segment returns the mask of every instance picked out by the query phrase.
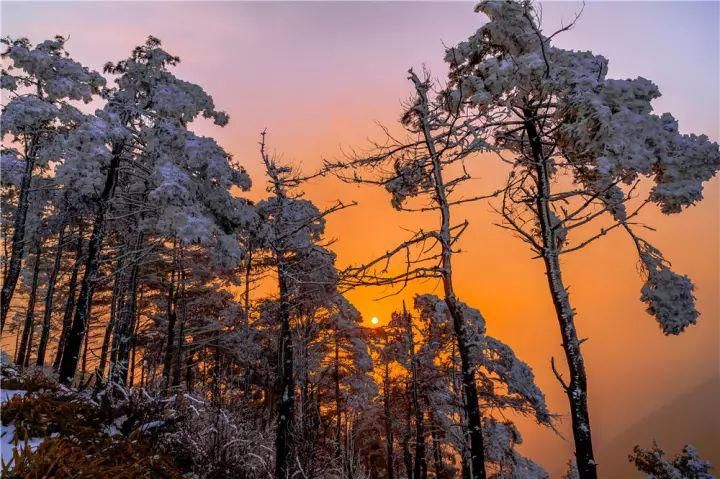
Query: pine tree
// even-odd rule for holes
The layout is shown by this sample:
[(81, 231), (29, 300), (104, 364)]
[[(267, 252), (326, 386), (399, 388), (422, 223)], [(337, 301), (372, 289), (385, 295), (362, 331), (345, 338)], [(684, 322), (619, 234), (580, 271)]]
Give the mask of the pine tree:
[[(720, 167), (720, 150), (705, 136), (679, 134), (677, 122), (670, 114), (653, 115), (651, 102), (661, 94), (656, 85), (646, 79), (618, 80), (606, 78), (608, 59), (591, 53), (567, 50), (552, 46), (553, 37), (574, 26), (574, 22), (549, 35), (542, 33), (539, 17), (530, 2), (482, 1), (477, 8), (491, 19), (470, 38), (447, 50), (446, 59), (450, 67), (450, 83), (444, 94), (446, 110), (466, 117), (467, 129), (502, 155), (514, 155), (500, 210), (507, 227), (528, 244), (545, 265), (548, 285), (556, 312), (570, 377), (567, 382), (554, 370), (568, 397), (580, 479), (597, 478), (588, 405), (587, 377), (574, 312), (563, 275), (560, 256), (578, 250), (617, 228), (625, 230), (635, 242), (647, 280), (642, 297), (666, 334), (677, 334), (697, 319), (691, 280), (672, 271), (660, 252), (636, 234), (631, 220), (649, 203), (656, 203), (664, 213), (676, 213), (702, 199), (703, 182), (712, 178)], [(635, 207), (630, 200), (643, 176), (655, 181), (648, 197)], [(610, 226), (598, 226), (599, 231), (578, 239), (569, 236), (583, 234), (601, 218), (609, 218)], [(557, 179), (570, 179), (571, 186), (563, 189)]]

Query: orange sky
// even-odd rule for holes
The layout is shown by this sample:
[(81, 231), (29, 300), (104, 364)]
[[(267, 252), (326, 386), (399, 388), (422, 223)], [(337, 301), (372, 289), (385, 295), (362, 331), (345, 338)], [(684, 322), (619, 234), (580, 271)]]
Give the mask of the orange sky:
[[(98, 70), (105, 61), (121, 59), (150, 33), (162, 39), (167, 50), (182, 57), (179, 76), (203, 85), (232, 119), (223, 131), (202, 125), (201, 132), (215, 136), (250, 172), (256, 185), (252, 196), (261, 195), (264, 188), (257, 146), (259, 132), (267, 126), (271, 147), (309, 171), (319, 166), (321, 158), (339, 159), (342, 149), (367, 147), (367, 138), (382, 138), (375, 121), (395, 127), (400, 114), (400, 103), (410, 92), (405, 70), (427, 64), (441, 79), (443, 42), (451, 44), (470, 36), (482, 21), (468, 3), (121, 3), (2, 3), (3, 35), (25, 35), (35, 42), (55, 34), (70, 35), (69, 49), (78, 60)], [(664, 217), (651, 208), (641, 218), (659, 229), (646, 235), (673, 263), (674, 269), (694, 278), (701, 319), (681, 337), (664, 337), (639, 300), (641, 283), (631, 242), (618, 232), (580, 252), (565, 257), (564, 265), (581, 336), (591, 338), (583, 347), (589, 372), (590, 404), (600, 471), (617, 478), (625, 456), (606, 457), (611, 443), (631, 424), (699, 385), (712, 381), (717, 391), (719, 363), (719, 181), (708, 184), (704, 203), (680, 215)], [(595, 51), (610, 58), (610, 76), (646, 76), (658, 83), (665, 96), (656, 103), (657, 109), (675, 113), (682, 130), (704, 133), (718, 140), (719, 69), (718, 3), (589, 3), (577, 28), (557, 40), (561, 46)], [(559, 334), (540, 261), (534, 260), (523, 243), (492, 224), (498, 220), (487, 204), (476, 204), (458, 211), (472, 223), (461, 244), (464, 251), (455, 261), (457, 291), (462, 300), (482, 311), (487, 320), (489, 333), (507, 342), (532, 366), (553, 410), (564, 415), (567, 403), (549, 368), (550, 356), (562, 357)], [(388, 195), (379, 189), (351, 187), (325, 178), (307, 186), (307, 196), (322, 207), (339, 198), (361, 204), (332, 216), (328, 224), (328, 238), (338, 238), (334, 246), (341, 266), (375, 257), (408, 235), (402, 228), (415, 228), (429, 219), (392, 211)], [(556, 475), (571, 455), (571, 444), (552, 433), (524, 426), (525, 451)], [(384, 290), (362, 289), (348, 295), (367, 318), (378, 316), (383, 323), (403, 296), (377, 302)], [(474, 164), (479, 189), (490, 190), (502, 180), (498, 163), (490, 158)], [(577, 3), (550, 3), (545, 6), (545, 20), (553, 26), (574, 12)], [(714, 431), (715, 451), (702, 451), (720, 465), (720, 432)], [(404, 297), (434, 290), (434, 283), (413, 285)], [(664, 446), (674, 450), (694, 437), (682, 437)], [(654, 438), (640, 434), (632, 440), (649, 445)], [(570, 438), (567, 424), (558, 428)]]

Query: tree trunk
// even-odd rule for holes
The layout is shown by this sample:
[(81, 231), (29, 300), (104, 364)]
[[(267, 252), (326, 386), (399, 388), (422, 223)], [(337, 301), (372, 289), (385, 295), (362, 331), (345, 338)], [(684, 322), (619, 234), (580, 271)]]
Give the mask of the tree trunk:
[(53, 308), (53, 299), (57, 277), (61, 264), (65, 235), (66, 225), (63, 221), (58, 237), (58, 241), (55, 254), (54, 263), (50, 274), (48, 278), (48, 285), (45, 300), (43, 326), (38, 348), (36, 365), (40, 367), (44, 366), (47, 345), (49, 338)]
[(334, 339), (334, 358), (335, 362), (334, 367), (335, 406), (336, 426), (336, 452), (338, 457), (342, 458), (342, 442), (341, 438), (342, 424), (342, 417), (340, 383), (339, 358), (339, 344), (336, 331), (336, 336)]
[(384, 418), (386, 438), (386, 461), (387, 475), (388, 479), (394, 479), (394, 453), (393, 448), (394, 442), (392, 426), (390, 386), (390, 380), (389, 361), (385, 359), (384, 377), (383, 386)]
[(122, 285), (124, 281), (123, 266), (123, 256), (127, 249), (123, 249), (116, 261), (115, 274), (115, 279), (113, 287), (108, 321), (105, 328), (99, 361), (96, 371), (97, 382), (96, 387), (100, 387), (103, 382), (107, 360), (108, 353), (112, 339), (112, 335), (117, 319), (118, 313), (119, 297), (122, 296)]
[(26, 220), (29, 203), (29, 196), (33, 170), (38, 146), (37, 135), (35, 135), (25, 160), (25, 168), (21, 182), (18, 200), (18, 205), (14, 220), (11, 255), (6, 274), (3, 281), (3, 285), (0, 295), (0, 333), (3, 329), (21, 270), (22, 261), (24, 253), (25, 231)]
[(172, 386), (174, 388), (178, 388), (180, 384), (182, 369), (182, 362), (184, 351), (184, 321), (182, 318), (179, 322), (179, 328), (177, 338), (177, 343), (175, 349), (175, 366), (173, 371)]
[[(137, 339), (140, 323), (140, 310), (136, 304), (135, 310), (136, 309), (131, 342), (131, 354), (129, 372), (129, 380), (128, 384), (132, 387), (135, 382), (136, 365), (137, 343)], [(143, 290), (140, 289), (139, 297), (137, 304), (142, 305), (143, 297)]]
[(417, 366), (417, 359), (415, 353), (414, 335), (412, 327), (412, 317), (408, 314), (403, 301), (403, 313), (406, 325), (407, 333), (409, 340), (409, 348), (411, 364), (411, 370), (412, 404), (415, 415), (415, 457), (413, 475), (414, 479), (426, 479), (427, 471), (424, 424), (424, 412), (420, 403)]
[(465, 334), (464, 321), (461, 310), (454, 295), (447, 295), (446, 300), (453, 322), (453, 326), (457, 339), (458, 351), (460, 358), (461, 377), (463, 392), (465, 399), (465, 411), (468, 423), (468, 433), (470, 437), (470, 458), (469, 469), (470, 477), (474, 479), (482, 479), (486, 477), (484, 466), (484, 441), (482, 435), (481, 416), (478, 393), (475, 381), (475, 370), (471, 363), (469, 349)]
[[(436, 422), (432, 420), (431, 436), (432, 440), (435, 477), (436, 479), (440, 479), (444, 474), (444, 468), (442, 456), (441, 445), (440, 439), (438, 431), (438, 426)], [(431, 415), (432, 418), (432, 412)]]
[(172, 269), (168, 289), (166, 315), (167, 323), (165, 351), (163, 365), (163, 387), (166, 391), (170, 385), (171, 372), (174, 355), (173, 350), (175, 343), (174, 336), (177, 316), (176, 311), (176, 289), (175, 285), (177, 272), (176, 244), (173, 244), (173, 253)]
[(30, 354), (31, 342), (31, 334), (34, 324), (34, 313), (37, 294), (38, 280), (40, 265), (40, 242), (38, 241), (35, 246), (35, 262), (33, 270), (32, 281), (30, 290), (25, 318), (20, 346), (16, 359), (16, 364), (23, 366), (27, 364)]
[(83, 241), (83, 227), (81, 223), (78, 228), (78, 236), (76, 249), (75, 260), (67, 288), (67, 295), (63, 318), (61, 333), (58, 342), (57, 350), (53, 364), (53, 369), (58, 370), (62, 359), (62, 355), (69, 332), (74, 311), (75, 305), (75, 293), (77, 285), (77, 279), (82, 261)]
[(285, 479), (289, 477), (290, 468), (288, 462), (293, 451), (292, 429), (294, 418), (294, 388), (293, 365), (293, 345), (290, 324), (290, 308), (284, 261), (282, 253), (278, 259), (279, 305), (279, 317), (281, 328), (279, 342), (278, 369), (277, 429), (276, 434), (276, 479)]
[[(181, 263), (179, 277), (180, 275), (178, 290), (176, 297), (176, 309), (178, 304), (180, 305), (179, 326), (175, 356), (175, 369), (173, 373), (173, 379), (172, 384), (173, 388), (179, 388), (181, 379), (182, 371), (183, 357), (185, 354), (184, 340), (185, 336), (185, 322), (187, 318), (187, 311), (185, 299), (185, 284), (186, 276), (184, 268), (183, 251), (181, 247), (180, 252)], [(192, 358), (190, 357), (187, 363), (188, 373), (187, 382), (191, 382), (191, 375), (190, 370), (192, 363)], [(191, 391), (191, 386), (188, 386), (186, 390)]]
[(538, 211), (543, 250), (542, 255), (545, 264), (548, 283), (560, 328), (563, 346), (570, 376), (570, 383), (563, 386), (569, 400), (574, 442), (576, 450), (576, 462), (580, 479), (597, 479), (597, 474), (593, 451), (587, 399), (587, 383), (584, 363), (580, 348), (580, 344), (574, 322), (574, 311), (570, 303), (568, 293), (562, 279), (559, 257), (559, 247), (551, 219), (550, 198), (550, 182), (547, 162), (543, 154), (541, 140), (533, 118), (535, 113), (525, 109), (525, 126), (536, 166), (538, 189), (536, 205)]
[(461, 373), (465, 398), (464, 405), (468, 423), (468, 430), (470, 438), (470, 474), (472, 479), (486, 479), (484, 464), (484, 444), (479, 400), (475, 378), (475, 369), (471, 362), (469, 355), (469, 348), (462, 310), (454, 292), (452, 277), (452, 241), (450, 217), (450, 205), (448, 201), (442, 174), (442, 165), (434, 143), (428, 120), (428, 114), (427, 85), (421, 82), (413, 72), (411, 78), (415, 85), (420, 101), (418, 109), (423, 130), (424, 140), (433, 165), (433, 171), (435, 196), (441, 215), (441, 222), (439, 238), (442, 250), (441, 261), (441, 270), (443, 287), (445, 299), (452, 321), (461, 361)]
[(93, 293), (100, 262), (100, 258), (105, 232), (105, 219), (117, 182), (117, 178), (121, 160), (120, 156), (123, 149), (123, 144), (114, 144), (112, 152), (112, 156), (108, 170), (104, 187), (98, 202), (92, 232), (89, 243), (84, 274), (82, 280), (77, 306), (65, 347), (62, 356), (59, 373), (61, 383), (68, 384), (72, 382), (77, 367), (80, 350), (91, 311)]
[(412, 454), (410, 448), (411, 426), (411, 412), (409, 407), (406, 415), (406, 425), (402, 443), (403, 453), (403, 462), (405, 467), (407, 479), (417, 479), (413, 477), (414, 472), (413, 467), (413, 461)]
[(134, 327), (136, 313), (137, 293), (137, 280), (140, 258), (137, 252), (141, 245), (143, 240), (143, 234), (138, 232), (133, 247), (135, 252), (131, 269), (128, 279), (127, 290), (128, 297), (120, 314), (119, 321), (115, 327), (115, 334), (112, 342), (117, 345), (117, 357), (112, 366), (111, 379), (113, 382), (124, 386), (127, 382), (130, 359), (130, 349)]
[(88, 322), (85, 332), (83, 345), (81, 369), (81, 377), (84, 378), (87, 368), (87, 357), (89, 348), (90, 322)]

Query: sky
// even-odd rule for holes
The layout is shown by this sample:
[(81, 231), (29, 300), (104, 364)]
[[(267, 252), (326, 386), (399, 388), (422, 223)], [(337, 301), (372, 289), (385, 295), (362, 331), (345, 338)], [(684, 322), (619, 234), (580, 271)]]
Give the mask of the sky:
[[(411, 94), (406, 69), (426, 65), (440, 82), (446, 70), (442, 62), (444, 48), (468, 37), (484, 22), (482, 15), (473, 13), (472, 3), (382, 2), (243, 3), (239, 2), (1, 2), (2, 36), (25, 36), (36, 42), (58, 34), (70, 37), (68, 48), (75, 59), (97, 70), (107, 61), (122, 59), (149, 35), (159, 37), (168, 51), (182, 58), (177, 75), (203, 86), (232, 120), (222, 129), (199, 123), (198, 131), (215, 137), (249, 172), (255, 183), (251, 196), (260, 198), (265, 193), (258, 147), (259, 132), (267, 127), (271, 149), (311, 173), (325, 159), (341, 159), (348, 151), (368, 149), (370, 140), (383, 138), (378, 123), (396, 129), (402, 102)], [(719, 181), (708, 183), (704, 202), (680, 215), (665, 217), (651, 207), (641, 218), (657, 229), (645, 235), (671, 259), (675, 270), (693, 277), (701, 316), (698, 324), (679, 337), (664, 337), (639, 300), (642, 282), (631, 242), (618, 232), (563, 260), (581, 337), (590, 338), (584, 345), (589, 380), (591, 417), (600, 469), (606, 478), (625, 477), (626, 454), (636, 442), (649, 447), (655, 437), (668, 449), (677, 451), (684, 442), (702, 441), (701, 451), (720, 465), (720, 434), (715, 421), (688, 428), (688, 437), (673, 437), (669, 429), (636, 426), (648, 418), (663, 423), (663, 410), (688, 417), (705, 407), (712, 416), (712, 395), (720, 390)], [(665, 95), (654, 103), (657, 111), (672, 111), (683, 132), (703, 133), (717, 141), (720, 130), (720, 2), (597, 2), (589, 1), (576, 28), (556, 38), (557, 46), (599, 53), (610, 59), (609, 76), (621, 78), (643, 76), (656, 82)], [(455, 266), (459, 298), (484, 312), (490, 334), (510, 344), (532, 367), (552, 409), (562, 415), (567, 413), (566, 400), (549, 367), (550, 357), (562, 357), (559, 334), (541, 263), (533, 259), (523, 243), (492, 224), (498, 221), (488, 204), (477, 204), (457, 212), (471, 222)], [(339, 198), (360, 203), (329, 218), (327, 234), (341, 266), (372, 259), (406, 237), (408, 229), (433, 224), (431, 217), (393, 212), (387, 194), (375, 188), (343, 185), (328, 178), (307, 185), (307, 197), (323, 207)], [(559, 426), (562, 437), (523, 421), (524, 451), (557, 475), (573, 453), (567, 421)], [(411, 286), (403, 295), (375, 301), (388, 291), (364, 289), (348, 295), (368, 320), (377, 315), (381, 323), (413, 293), (436, 291), (434, 282)], [(550, 30), (571, 19), (582, 4), (575, 2), (543, 3), (545, 29)], [(489, 157), (473, 167), (478, 190), (490, 191), (502, 181), (502, 168)], [(678, 397), (692, 398), (672, 407)]]

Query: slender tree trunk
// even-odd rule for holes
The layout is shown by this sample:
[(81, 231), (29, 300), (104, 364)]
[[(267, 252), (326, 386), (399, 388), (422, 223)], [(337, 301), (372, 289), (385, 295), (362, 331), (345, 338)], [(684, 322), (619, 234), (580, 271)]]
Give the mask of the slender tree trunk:
[(390, 380), (389, 361), (385, 360), (383, 384), (384, 419), (386, 438), (386, 466), (388, 479), (394, 479), (394, 453), (393, 448), (394, 442), (392, 426), (390, 386)]
[(135, 309), (136, 309), (131, 342), (131, 357), (129, 365), (129, 380), (128, 384), (132, 387), (135, 382), (136, 359), (137, 349), (137, 340), (140, 324), (140, 310), (143, 300), (143, 290), (140, 288), (139, 298), (137, 302), (140, 306), (136, 305)]
[(139, 268), (140, 258), (137, 252), (142, 244), (143, 238), (143, 233), (138, 233), (133, 246), (135, 252), (133, 255), (131, 270), (128, 278), (127, 291), (128, 296), (120, 316), (120, 320), (115, 327), (115, 334), (112, 342), (117, 345), (117, 357), (112, 367), (111, 379), (113, 382), (124, 386), (127, 382), (130, 358), (130, 351), (137, 307), (137, 291), (138, 287), (137, 280)]
[(176, 284), (177, 266), (176, 245), (174, 241), (172, 256), (173, 254), (172, 269), (168, 289), (166, 315), (167, 323), (165, 351), (163, 365), (163, 375), (164, 389), (166, 390), (170, 385), (171, 371), (174, 357), (173, 350), (175, 343), (174, 337), (177, 317), (176, 310)]
[[(10, 242), (7, 241), (8, 233), (10, 229), (8, 225), (2, 225), (2, 240), (3, 254), (3, 258), (7, 258), (10, 256), (8, 247)], [(4, 278), (8, 275), (8, 262), (3, 260), (2, 265), (3, 266), (2, 277)]]
[[(185, 353), (184, 348), (185, 327), (186, 315), (186, 305), (184, 297), (185, 287), (185, 271), (181, 268), (178, 297), (175, 301), (180, 304), (179, 328), (175, 355), (175, 365), (172, 384), (173, 388), (178, 388), (180, 385), (182, 366), (183, 357)], [(192, 361), (191, 356), (187, 364), (188, 370), (188, 382), (191, 381), (191, 377), (190, 370)], [(188, 392), (192, 389), (188, 386)]]
[(244, 315), (245, 323), (249, 325), (250, 303), (250, 288), (252, 265), (252, 250), (249, 246), (247, 255), (246, 264), (244, 287), (245, 288), (244, 295)]
[(108, 170), (104, 187), (99, 199), (93, 225), (93, 229), (89, 243), (85, 267), (76, 310), (62, 356), (59, 372), (61, 383), (68, 384), (72, 382), (77, 367), (80, 350), (91, 311), (93, 293), (100, 262), (100, 258), (105, 232), (105, 220), (116, 185), (123, 147), (123, 144), (114, 144), (112, 152), (112, 156)]
[(597, 474), (593, 451), (587, 399), (587, 383), (584, 363), (580, 348), (580, 343), (574, 323), (574, 311), (570, 303), (568, 293), (562, 279), (559, 257), (559, 247), (551, 219), (550, 198), (550, 182), (547, 161), (543, 154), (541, 139), (534, 121), (534, 111), (525, 110), (525, 126), (536, 167), (538, 190), (536, 205), (538, 213), (543, 246), (542, 256), (545, 264), (548, 283), (560, 328), (563, 346), (570, 376), (570, 383), (563, 386), (569, 401), (573, 433), (576, 451), (576, 462), (580, 479), (597, 479)]
[(20, 345), (20, 339), (22, 335), (22, 333), (20, 329), (18, 323), (15, 338), (15, 347), (14, 351), (16, 358), (18, 353)]
[(54, 263), (50, 274), (48, 278), (48, 285), (45, 300), (43, 326), (38, 348), (36, 365), (40, 367), (44, 366), (46, 351), (50, 333), (53, 308), (55, 285), (58, 273), (60, 269), (65, 238), (66, 224), (63, 222), (58, 235), (58, 241), (55, 254)]
[(117, 340), (117, 324), (122, 321), (122, 316), (126, 310), (127, 298), (128, 294), (127, 289), (127, 285), (123, 284), (120, 291), (116, 308), (116, 317), (112, 329), (112, 335), (110, 353), (110, 358), (108, 376), (112, 380), (111, 376), (116, 367), (115, 364), (117, 363), (119, 343)]
[(90, 325), (90, 321), (88, 321), (85, 332), (83, 344), (81, 368), (81, 378), (84, 378), (87, 370), (87, 359), (89, 348)]
[(136, 318), (134, 322), (134, 327), (131, 342), (131, 348), (129, 364), (128, 369), (128, 373), (129, 377), (128, 380), (128, 384), (131, 388), (134, 384), (135, 378), (136, 351), (136, 340), (135, 340), (139, 322), (136, 314)]
[(276, 479), (288, 479), (290, 470), (289, 463), (293, 450), (292, 429), (294, 421), (294, 394), (293, 357), (293, 345), (290, 324), (290, 308), (287, 283), (285, 272), (284, 255), (280, 252), (278, 260), (279, 306), (279, 317), (281, 328), (279, 342), (278, 373), (277, 423), (276, 440)]
[[(420, 404), (418, 387), (417, 372), (417, 366), (414, 351), (411, 356), (412, 366), (412, 397), (413, 407), (415, 414), (415, 450), (414, 477), (418, 479), (426, 479), (427, 475), (426, 446), (425, 443), (424, 418), (424, 412)], [(411, 338), (411, 344), (415, 343)], [(411, 324), (410, 329), (412, 335)]]
[(107, 358), (115, 325), (117, 321), (119, 298), (122, 294), (122, 286), (124, 281), (123, 266), (123, 256), (127, 249), (123, 249), (118, 256), (116, 263), (113, 288), (112, 293), (109, 318), (105, 328), (99, 361), (96, 371), (97, 382), (96, 387), (100, 387), (103, 382), (107, 362)]
[(3, 285), (0, 295), (0, 332), (3, 330), (20, 273), (24, 253), (25, 229), (27, 213), (29, 206), (29, 196), (32, 177), (38, 145), (37, 135), (34, 135), (30, 148), (25, 157), (25, 169), (21, 181), (17, 208), (14, 220), (11, 254), (7, 269), (7, 273), (3, 279)]
[(335, 406), (336, 410), (335, 412), (336, 420), (336, 450), (338, 457), (342, 457), (341, 451), (342, 443), (341, 438), (342, 424), (341, 420), (342, 416), (340, 386), (339, 355), (339, 346), (337, 334), (334, 340), (334, 358), (335, 362), (334, 367)]
[[(431, 433), (433, 452), (434, 465), (435, 473), (435, 478), (440, 479), (443, 475), (444, 468), (442, 456), (440, 436), (438, 432), (438, 427), (437, 423), (433, 419), (431, 429)], [(431, 415), (432, 418), (432, 412)]]
[(37, 294), (38, 280), (40, 265), (40, 240), (35, 243), (35, 262), (33, 271), (31, 287), (28, 299), (27, 307), (20, 346), (16, 359), (16, 364), (23, 366), (27, 364), (30, 355), (31, 343), (31, 332), (34, 326), (34, 313)]
[(78, 236), (75, 256), (75, 260), (67, 288), (67, 295), (62, 324), (62, 328), (58, 343), (56, 354), (53, 363), (53, 369), (58, 370), (62, 359), (62, 355), (69, 332), (75, 307), (75, 294), (77, 283), (77, 279), (82, 261), (83, 243), (83, 227), (81, 223), (78, 228)]
[(184, 318), (181, 318), (179, 322), (179, 328), (177, 338), (177, 343), (175, 349), (175, 366), (173, 371), (172, 388), (178, 388), (180, 384), (181, 375), (182, 369), (182, 361), (184, 353)]
[(30, 329), (30, 334), (28, 342), (28, 348), (24, 359), (24, 363), (21, 365), (25, 368), (28, 368), (30, 365), (30, 361), (34, 339), (35, 333), (35, 329), (34, 327)]
[(405, 467), (407, 479), (417, 479), (413, 477), (414, 472), (413, 465), (413, 460), (411, 451), (410, 447), (411, 427), (411, 412), (409, 407), (406, 416), (406, 420), (405, 431), (403, 435), (402, 447), (403, 449), (403, 462)]
[[(185, 376), (186, 388), (188, 392), (193, 392), (193, 383), (194, 379), (193, 370), (193, 361), (194, 353), (191, 351), (184, 353), (185, 357)], [(184, 325), (181, 322), (181, 331)], [(182, 351), (178, 351), (179, 354)], [(182, 333), (180, 337), (182, 338)]]
[(468, 422), (468, 430), (470, 438), (470, 472), (472, 479), (482, 479), (486, 478), (481, 416), (477, 386), (475, 382), (475, 369), (470, 359), (470, 352), (462, 309), (455, 295), (452, 278), (452, 241), (450, 217), (450, 205), (448, 201), (442, 174), (442, 165), (436, 150), (428, 119), (427, 85), (420, 82), (414, 72), (411, 77), (415, 85), (420, 101), (418, 109), (422, 126), (425, 143), (432, 162), (435, 193), (435, 198), (441, 213), (440, 242), (442, 250), (441, 263), (442, 280), (445, 299), (452, 321), (461, 361), (461, 373), (465, 398), (465, 410)]
[(221, 365), (222, 361), (220, 349), (220, 330), (218, 327), (214, 332), (214, 366), (212, 370), (212, 380), (213, 402), (219, 406), (221, 401), (220, 394)]

